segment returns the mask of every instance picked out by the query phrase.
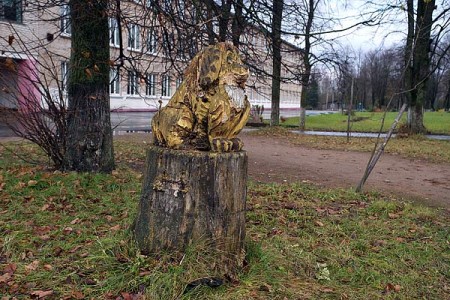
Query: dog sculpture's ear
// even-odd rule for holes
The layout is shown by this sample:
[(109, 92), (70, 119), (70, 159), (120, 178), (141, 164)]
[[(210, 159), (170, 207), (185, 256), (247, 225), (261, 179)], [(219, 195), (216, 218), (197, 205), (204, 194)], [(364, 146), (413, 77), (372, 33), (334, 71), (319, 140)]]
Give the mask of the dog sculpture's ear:
[(198, 83), (202, 89), (206, 89), (218, 80), (223, 58), (224, 48), (224, 43), (220, 43), (213, 46), (211, 46), (205, 49), (199, 58), (198, 63)]

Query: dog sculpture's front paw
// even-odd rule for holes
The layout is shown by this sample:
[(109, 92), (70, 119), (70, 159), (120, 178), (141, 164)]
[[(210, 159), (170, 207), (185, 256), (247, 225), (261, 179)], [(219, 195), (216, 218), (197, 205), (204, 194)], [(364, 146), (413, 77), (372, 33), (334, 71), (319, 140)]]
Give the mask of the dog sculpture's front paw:
[(213, 138), (211, 142), (211, 151), (218, 152), (227, 152), (238, 151), (242, 150), (243, 146), (243, 145), (242, 141), (238, 138), (227, 139), (225, 138)]

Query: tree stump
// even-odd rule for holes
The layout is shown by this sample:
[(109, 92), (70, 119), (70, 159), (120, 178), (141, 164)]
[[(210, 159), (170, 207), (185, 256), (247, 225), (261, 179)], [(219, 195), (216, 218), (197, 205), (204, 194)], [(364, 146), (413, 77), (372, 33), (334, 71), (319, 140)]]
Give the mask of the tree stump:
[(156, 253), (167, 250), (184, 251), (190, 244), (202, 243), (207, 246), (206, 250), (213, 254), (215, 262), (211, 262), (211, 269), (217, 274), (233, 276), (242, 264), (244, 259), (245, 217), (246, 200), (247, 154), (243, 151), (227, 153), (220, 153), (169, 149), (151, 145), (147, 152), (146, 170), (144, 178), (143, 189), (136, 219), (133, 226), (134, 235), (139, 249), (144, 253)]

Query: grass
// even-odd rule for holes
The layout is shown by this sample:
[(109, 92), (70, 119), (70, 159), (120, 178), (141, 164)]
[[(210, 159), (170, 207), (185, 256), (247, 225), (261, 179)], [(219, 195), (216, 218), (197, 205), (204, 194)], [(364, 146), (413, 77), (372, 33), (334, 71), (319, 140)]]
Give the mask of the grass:
[[(288, 184), (280, 185), (248, 183), (246, 265), (236, 281), (217, 288), (199, 287), (184, 294), (186, 284), (208, 274), (209, 256), (202, 245), (194, 245), (184, 253), (161, 253), (158, 257), (140, 255), (130, 237), (129, 227), (135, 216), (140, 192), (142, 175), (133, 168), (143, 162), (145, 147), (137, 143), (116, 143), (116, 153), (120, 155), (117, 171), (110, 175), (55, 172), (39, 165), (22, 162), (9, 152), (0, 149), (0, 294), (6, 299), (45, 298), (50, 299), (283, 299), (446, 299), (450, 293), (449, 276), (449, 216), (438, 210), (412, 204), (378, 194), (357, 194), (350, 190), (322, 189), (306, 184)], [(26, 144), (13, 152), (43, 162), (43, 157), (34, 146)]]
[[(306, 124), (306, 130), (323, 131), (347, 131), (347, 115), (339, 113), (335, 113), (333, 114), (327, 114), (311, 116), (307, 116), (305, 124)], [(351, 119), (351, 130), (355, 132), (379, 132), (380, 130), (384, 113), (380, 112), (355, 112), (355, 115)], [(445, 134), (450, 135), (450, 113), (440, 111), (438, 112), (425, 112), (424, 117), (424, 124), (428, 131), (434, 134)], [(383, 128), (384, 132), (388, 131), (390, 127), (397, 115), (397, 112), (387, 112), (385, 122)], [(294, 118), (289, 118), (281, 125), (286, 126), (298, 126), (299, 122), (299, 117), (292, 117)], [(402, 118), (400, 123), (403, 124), (406, 122), (406, 112)]]

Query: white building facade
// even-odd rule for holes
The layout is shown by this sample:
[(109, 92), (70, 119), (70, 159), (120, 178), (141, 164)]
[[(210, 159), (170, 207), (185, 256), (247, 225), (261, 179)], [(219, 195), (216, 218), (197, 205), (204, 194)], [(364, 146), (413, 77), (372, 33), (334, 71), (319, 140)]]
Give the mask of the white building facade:
[[(37, 4), (41, 1), (27, 2), (26, 7), (24, 1), (0, 1), (0, 107), (18, 108), (31, 99), (39, 99), (39, 94), (43, 92), (40, 88), (28, 83), (36, 77), (43, 78), (51, 94), (56, 98), (64, 98), (69, 64), (71, 41), (70, 12), (68, 5), (64, 4), (40, 11)], [(128, 21), (119, 25), (116, 18), (109, 18), (111, 59), (112, 63), (110, 75), (110, 108), (115, 111), (154, 111), (166, 104), (182, 81), (182, 70), (189, 60), (179, 60), (168, 64), (169, 59), (164, 50), (166, 46), (160, 29), (164, 24), (154, 24), (159, 22), (156, 17), (150, 21), (139, 12), (147, 5), (134, 1), (123, 1), (122, 8), (129, 17)], [(252, 105), (262, 105), (269, 110), (271, 106), (271, 82), (270, 75), (272, 66), (269, 45), (265, 36), (255, 28), (250, 28), (241, 37), (243, 44), (252, 44), (252, 54), (247, 56), (249, 63), (260, 67), (259, 71), (252, 72), (247, 84), (247, 94)], [(282, 75), (285, 79), (281, 86), (281, 98), (280, 107), (298, 109), (300, 105), (301, 85), (298, 80), (289, 79), (289, 68), (300, 69), (300, 50), (286, 43), (282, 46), (290, 51), (284, 51)], [(121, 51), (128, 59), (120, 61)], [(13, 96), (15, 90), (20, 96)], [(120, 63), (122, 67), (115, 67)]]

